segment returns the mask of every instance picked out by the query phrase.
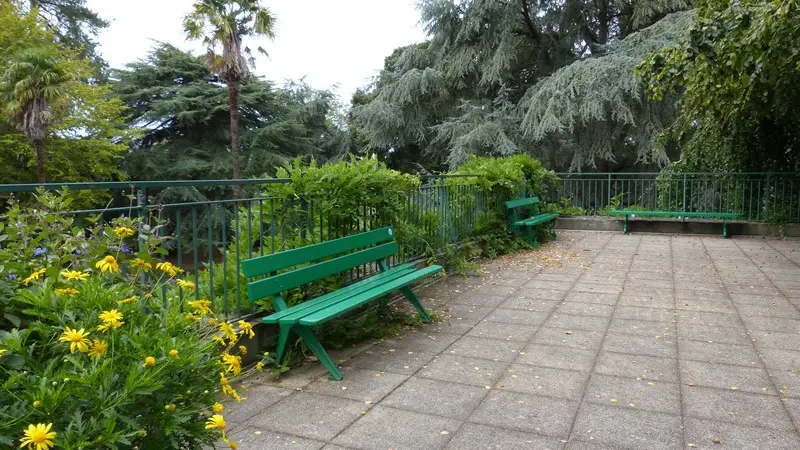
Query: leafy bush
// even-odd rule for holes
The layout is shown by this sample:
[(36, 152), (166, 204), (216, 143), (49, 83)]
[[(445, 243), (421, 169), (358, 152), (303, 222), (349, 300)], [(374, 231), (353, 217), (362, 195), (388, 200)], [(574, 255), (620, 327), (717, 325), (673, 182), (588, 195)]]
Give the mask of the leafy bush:
[[(72, 203), (68, 195), (38, 192), (39, 208), (11, 206), (3, 226), (0, 278), (4, 280), (3, 317), (0, 326), (0, 372), (4, 374), (0, 391), (0, 443), (5, 449), (24, 445), (46, 449), (53, 445), (62, 448), (184, 449), (213, 444), (220, 436), (227, 441), (221, 399), (226, 396), (241, 400), (231, 383), (245, 374), (240, 364), (246, 349), (238, 344), (243, 335), (254, 336), (249, 323), (232, 324), (216, 319), (205, 300), (181, 302), (179, 290), (194, 290), (194, 284), (181, 278), (182, 270), (168, 263), (158, 263), (166, 238), (159, 236), (160, 225), (150, 226), (138, 219), (120, 218), (107, 225), (94, 218), (84, 219), (85, 227), (79, 227), (66, 212)], [(263, 360), (252, 370), (260, 370), (267, 361)], [(164, 289), (168, 296), (158, 298)]]

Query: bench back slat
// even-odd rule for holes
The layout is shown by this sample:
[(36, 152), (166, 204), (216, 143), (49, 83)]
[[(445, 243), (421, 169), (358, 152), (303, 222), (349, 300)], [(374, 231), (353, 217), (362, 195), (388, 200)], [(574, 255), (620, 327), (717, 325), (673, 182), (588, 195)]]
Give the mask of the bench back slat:
[(540, 201), (538, 197), (529, 197), (527, 198), (523, 198), (512, 200), (505, 202), (506, 209), (514, 209), (527, 206), (533, 205), (537, 205)]
[[(247, 285), (249, 298), (251, 302), (306, 284), (310, 282), (346, 271), (360, 265), (380, 260), (399, 252), (399, 244), (394, 241), (348, 254), (323, 262), (304, 267), (268, 278), (252, 282)], [(313, 259), (318, 259), (318, 255), (314, 255)], [(274, 256), (282, 255), (286, 252), (275, 255)]]
[(319, 260), (356, 249), (391, 240), (395, 238), (395, 233), (392, 227), (387, 227), (307, 246), (246, 260), (242, 264), (244, 276), (248, 278), (267, 274), (290, 267)]

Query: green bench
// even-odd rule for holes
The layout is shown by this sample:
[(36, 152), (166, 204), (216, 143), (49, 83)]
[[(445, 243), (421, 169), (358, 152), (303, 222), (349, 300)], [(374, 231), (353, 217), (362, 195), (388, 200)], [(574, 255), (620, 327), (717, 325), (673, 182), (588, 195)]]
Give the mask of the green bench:
[(624, 234), (630, 234), (629, 227), (629, 216), (648, 217), (673, 217), (703, 219), (722, 219), (722, 238), (728, 238), (727, 227), (727, 219), (738, 219), (743, 217), (742, 213), (705, 212), (666, 211), (644, 211), (622, 210), (612, 210), (607, 213), (611, 216), (624, 216), (624, 225), (623, 230)]
[[(540, 214), (538, 210), (539, 198), (534, 196), (534, 197), (521, 198), (505, 202), (505, 207), (510, 219), (510, 226), (513, 232), (524, 237), (534, 248), (538, 248), (539, 244), (535, 232), (535, 227), (539, 225), (544, 224), (555, 240), (557, 237), (555, 230), (555, 221), (560, 215), (556, 213), (546, 213)], [(522, 214), (527, 210), (529, 214)]]
[[(335, 380), (341, 380), (342, 376), (337, 367), (313, 333), (312, 327), (317, 326), (395, 291), (401, 292), (418, 312), (422, 319), (429, 323), (431, 319), (409, 285), (443, 270), (441, 266), (434, 265), (418, 269), (410, 263), (390, 268), (387, 258), (398, 253), (399, 249), (393, 228), (387, 227), (321, 243), (243, 261), (243, 272), (246, 278), (266, 276), (265, 278), (248, 283), (247, 288), (250, 302), (271, 297), (275, 312), (261, 320), (266, 324), (277, 324), (279, 328), (276, 361), (282, 361), (292, 332), (296, 333), (313, 352)], [(367, 278), (288, 308), (282, 296), (285, 291), (374, 262), (380, 271)]]

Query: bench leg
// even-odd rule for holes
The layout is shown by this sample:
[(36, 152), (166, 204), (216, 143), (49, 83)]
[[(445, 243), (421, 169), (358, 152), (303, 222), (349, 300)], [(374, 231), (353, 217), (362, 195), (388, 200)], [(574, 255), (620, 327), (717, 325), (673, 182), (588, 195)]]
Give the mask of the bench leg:
[(727, 219), (725, 218), (723, 218), (723, 227), (722, 236), (720, 236), (724, 239), (726, 239), (728, 238), (727, 227)]
[(276, 363), (280, 364), (285, 356), (286, 351), (289, 337), (291, 333), (292, 326), (290, 325), (279, 324), (279, 332), (277, 348), (275, 358)]
[(525, 228), (527, 236), (526, 235), (527, 240), (535, 251), (537, 249), (540, 247), (536, 234), (536, 226), (526, 226)]
[(624, 217), (624, 227), (623, 231), (626, 235), (630, 234), (629, 229), (629, 224), (628, 217), (626, 214)]
[(424, 322), (432, 323), (432, 319), (429, 315), (425, 310), (422, 304), (414, 292), (407, 286), (399, 289), (400, 291), (408, 300), (417, 311)]
[(551, 235), (553, 239), (553, 240), (557, 240), (557, 234), (555, 228), (555, 220), (554, 220), (548, 223), (548, 230)]
[(295, 326), (295, 330), (298, 334), (309, 347), (318, 359), (328, 371), (332, 380), (341, 380), (342, 376), (333, 360), (329, 356), (321, 344), (314, 335), (312, 331), (309, 327), (301, 325)]

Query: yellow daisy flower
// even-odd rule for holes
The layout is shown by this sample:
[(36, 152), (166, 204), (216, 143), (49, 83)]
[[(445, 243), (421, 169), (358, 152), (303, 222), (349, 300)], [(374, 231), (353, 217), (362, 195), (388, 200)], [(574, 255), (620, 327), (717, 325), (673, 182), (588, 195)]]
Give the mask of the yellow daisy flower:
[(97, 327), (97, 331), (103, 332), (104, 333), (109, 331), (113, 329), (117, 329), (121, 327), (124, 323), (125, 322), (114, 321), (110, 321), (108, 322), (104, 322)]
[(168, 275), (172, 278), (179, 274), (181, 274), (185, 271), (169, 262), (157, 263), (156, 268), (162, 271)]
[(238, 444), (234, 441), (229, 441), (229, 445), (232, 450), (238, 450)]
[(113, 229), (113, 232), (116, 237), (123, 238), (133, 236), (134, 232), (131, 228), (124, 226), (118, 226)]
[(30, 284), (32, 282), (40, 280), (42, 278), (46, 271), (47, 270), (43, 268), (37, 270), (32, 273), (26, 278), (23, 281), (26, 286)]
[(79, 294), (79, 291), (73, 288), (62, 288), (60, 289), (55, 289), (54, 291), (55, 295), (59, 296), (63, 296), (70, 297), (75, 296)]
[(224, 411), (224, 405), (220, 404), (222, 403), (217, 402), (212, 407), (214, 414), (222, 414)]
[(127, 304), (139, 298), (136, 296), (135, 295), (124, 299), (117, 302), (120, 305)]
[(117, 309), (113, 309), (108, 311), (104, 311), (101, 313), (99, 315), (100, 320), (104, 322), (115, 322), (122, 321), (123, 316)]
[(237, 335), (229, 323), (222, 321), (219, 324), (220, 331), (224, 333), (226, 339), (228, 339), (232, 343), (237, 340)]
[(246, 356), (247, 354), (247, 350), (246, 346), (242, 345), (238, 346), (240, 353), (241, 356)]
[(211, 304), (210, 300), (202, 299), (198, 300), (187, 302), (188, 306), (193, 309), (193, 313), (202, 316), (213, 314), (210, 308)]
[(88, 279), (90, 275), (89, 273), (72, 270), (65, 270), (61, 272), (61, 276), (68, 280), (78, 280), (80, 281)]
[(108, 343), (106, 340), (94, 339), (91, 342), (90, 349), (88, 355), (92, 358), (98, 358), (102, 356), (106, 352), (108, 348)]
[(165, 410), (170, 411), (174, 411), (176, 410), (176, 406), (174, 403), (170, 403), (165, 406)]
[(215, 414), (208, 419), (206, 423), (205, 429), (218, 429), (224, 431), (227, 425), (222, 415)]
[(233, 372), (234, 376), (238, 375), (241, 371), (241, 357), (228, 354), (227, 352), (222, 355), (222, 363), (225, 368), (226, 372)]
[(192, 282), (181, 279), (177, 280), (177, 285), (180, 287), (188, 290), (194, 292), (196, 288), (195, 284)]
[(154, 367), (156, 362), (155, 358), (151, 356), (149, 356), (145, 358), (145, 363), (144, 361), (143, 367), (150, 368)]
[(169, 356), (173, 357), (174, 358), (178, 358), (178, 351), (175, 349), (173, 349), (169, 351)]
[(108, 272), (115, 273), (119, 271), (119, 265), (116, 259), (112, 255), (107, 255), (101, 260), (96, 263), (96, 268), (100, 269), (102, 273)]
[(34, 408), (39, 408), (41, 405), (41, 401), (37, 400), (35, 400), (32, 405), (33, 405)]
[(187, 313), (186, 316), (187, 319), (191, 322), (195, 323), (199, 323), (201, 320), (200, 318), (196, 316), (191, 313)]
[(150, 271), (152, 268), (152, 263), (148, 262), (141, 258), (136, 258), (132, 261), (131, 262), (131, 266), (139, 270), (146, 271)]
[(59, 338), (60, 342), (70, 343), (70, 349), (71, 353), (74, 353), (76, 349), (81, 352), (85, 352), (88, 351), (88, 346), (89, 340), (87, 339), (88, 333), (86, 333), (84, 329), (77, 330), (66, 327), (65, 330)]
[(255, 335), (252, 325), (245, 321), (241, 320), (237, 323), (239, 327), (239, 333), (247, 335), (250, 339), (253, 339)]
[(222, 390), (222, 394), (230, 396), (237, 400), (237, 402), (241, 402), (241, 398), (236, 390), (230, 385), (228, 380), (223, 373), (220, 373), (220, 385)]
[(7, 349), (0, 349), (0, 356), (1, 356), (7, 352)]
[(264, 363), (259, 361), (256, 365), (256, 369), (259, 371), (261, 371), (265, 365), (264, 364)]
[(20, 449), (27, 447), (28, 450), (48, 450), (54, 446), (54, 440), (57, 434), (51, 431), (52, 423), (46, 425), (41, 423), (36, 425), (30, 424), (24, 432), (23, 438), (19, 441), (21, 441)]

